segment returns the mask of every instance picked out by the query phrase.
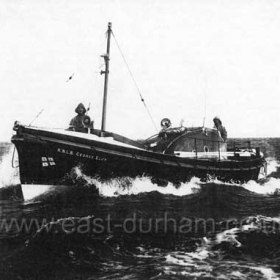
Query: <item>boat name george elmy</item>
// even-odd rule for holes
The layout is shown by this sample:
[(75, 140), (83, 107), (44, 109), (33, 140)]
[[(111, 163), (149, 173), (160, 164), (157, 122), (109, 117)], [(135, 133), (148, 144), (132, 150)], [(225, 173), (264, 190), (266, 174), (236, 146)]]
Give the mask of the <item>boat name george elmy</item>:
[(96, 155), (92, 155), (78, 152), (73, 152), (75, 151), (59, 148), (58, 147), (57, 152), (73, 156), (81, 157), (86, 158), (102, 161), (107, 161), (107, 159)]

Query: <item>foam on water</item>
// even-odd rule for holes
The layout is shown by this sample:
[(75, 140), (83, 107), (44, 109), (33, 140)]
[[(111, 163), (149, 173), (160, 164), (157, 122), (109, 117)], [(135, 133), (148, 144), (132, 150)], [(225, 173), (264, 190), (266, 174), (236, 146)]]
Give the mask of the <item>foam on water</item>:
[(193, 177), (189, 183), (183, 183), (178, 187), (169, 182), (167, 186), (163, 187), (159, 186), (156, 184), (152, 183), (151, 179), (147, 177), (138, 177), (133, 179), (126, 177), (112, 179), (102, 183), (99, 179), (84, 175), (80, 169), (76, 166), (75, 173), (80, 176), (84, 179), (90, 184), (95, 185), (98, 189), (100, 194), (104, 196), (110, 197), (122, 195), (135, 195), (141, 193), (157, 191), (163, 194), (172, 194), (178, 196), (182, 196), (190, 194), (200, 189), (201, 182), (199, 178)]
[[(252, 277), (256, 277), (256, 273), (259, 273), (258, 278), (262, 276), (262, 279), (273, 280), (279, 279), (279, 275), (274, 272), (273, 269), (267, 266), (254, 263), (255, 262), (249, 263), (247, 265), (233, 261), (229, 261), (220, 259), (215, 261), (214, 253), (210, 254), (206, 248), (204, 249), (198, 249), (198, 252), (189, 253), (179, 252), (175, 252), (171, 254), (167, 254), (165, 258), (166, 265), (163, 266), (163, 274), (168, 276), (169, 275), (185, 276), (197, 278), (206, 277), (220, 279), (228, 279), (230, 274), (235, 279), (247, 279)], [(200, 259), (200, 252), (204, 253), (203, 254), (203, 259)]]
[(274, 158), (267, 158), (267, 174), (268, 178), (267, 179), (263, 178), (260, 179), (264, 181), (261, 181), (257, 182), (252, 180), (247, 183), (242, 185), (242, 187), (243, 187), (250, 191), (261, 194), (271, 194), (278, 193), (280, 189), (280, 178), (270, 177), (268, 176), (270, 175), (277, 172), (280, 167), (280, 162), (278, 161)]
[(272, 280), (278, 280), (279, 278), (279, 276), (270, 268), (268, 268), (263, 266), (259, 266), (257, 267), (253, 267), (253, 269), (254, 269), (261, 272), (263, 275), (265, 279)]
[[(232, 186), (238, 186), (236, 185), (243, 187), (249, 191), (261, 194), (272, 194), (279, 193), (280, 189), (280, 178), (270, 177), (268, 176), (274, 173), (279, 172), (278, 170), (280, 167), (280, 162), (274, 158), (267, 158), (267, 178), (265, 178), (264, 174), (260, 174), (259, 179), (260, 180), (256, 181), (252, 180), (246, 183), (241, 184), (228, 182), (223, 182), (215, 178), (211, 178), (206, 182), (210, 183), (220, 184)], [(200, 183), (203, 184), (205, 183)]]
[[(75, 173), (83, 178), (90, 184), (94, 184), (98, 188), (101, 195), (110, 197), (122, 195), (129, 195), (147, 192), (157, 191), (163, 194), (172, 194), (178, 196), (182, 196), (194, 193), (195, 191), (199, 190), (201, 185), (205, 184), (205, 182), (201, 182), (200, 178), (194, 177), (188, 183), (183, 183), (179, 186), (176, 186), (169, 182), (167, 186), (163, 187), (153, 183), (149, 177), (138, 177), (134, 179), (126, 177), (112, 179), (102, 183), (99, 179), (84, 175), (80, 169), (76, 166)], [(232, 183), (228, 182), (226, 183), (214, 178), (209, 179), (206, 183), (211, 183), (235, 186), (241, 186), (250, 191), (261, 194), (272, 194), (280, 190), (280, 178), (270, 177), (266, 179), (262, 179), (256, 182), (252, 180), (247, 183), (243, 184)], [(267, 158), (267, 176), (277, 171), (280, 166), (280, 162), (273, 158)]]
[[(163, 267), (163, 275), (172, 275), (194, 277), (204, 277), (224, 279), (228, 279), (229, 275), (238, 279), (251, 279), (256, 278), (272, 280), (279, 279), (279, 274), (273, 270), (274, 265), (261, 263), (252, 259), (246, 262), (228, 259), (223, 257), (224, 253), (226, 254), (232, 250), (232, 248), (240, 248), (248, 245), (246, 239), (243, 239), (244, 244), (237, 240), (239, 234), (249, 234), (260, 230), (260, 226), (263, 220), (270, 222), (276, 220), (273, 218), (262, 216), (257, 216), (253, 217), (249, 217), (244, 225), (242, 226), (223, 231), (208, 239), (204, 237), (203, 241), (194, 252), (176, 251), (165, 254), (165, 264)], [(223, 253), (222, 247), (215, 247), (218, 245), (222, 246), (224, 244), (230, 244), (230, 249), (226, 249)]]
[(182, 196), (187, 195), (192, 193), (200, 188), (199, 184), (200, 180), (196, 177), (192, 178), (190, 182), (182, 184), (179, 188), (175, 186), (171, 183), (168, 183), (168, 186), (162, 187), (152, 183), (150, 179), (146, 177), (137, 177), (132, 183), (132, 185), (127, 189), (122, 187), (119, 183), (114, 180), (108, 184), (109, 183), (103, 184), (98, 184), (97, 186), (99, 190), (101, 195), (108, 196), (112, 196), (137, 194), (147, 192), (157, 191), (163, 194), (172, 194), (178, 196)]
[(211, 273), (212, 269), (211, 265), (206, 261), (209, 256), (210, 252), (204, 248), (200, 248), (195, 252), (174, 252), (165, 256), (165, 260), (166, 264), (163, 268), (164, 275), (173, 275), (195, 277), (211, 277)]
[(271, 177), (263, 184), (261, 184), (255, 181), (250, 181), (247, 183), (242, 185), (244, 188), (250, 191), (261, 194), (271, 194), (278, 193), (280, 189), (280, 179)]
[(18, 168), (14, 168), (12, 167), (13, 153), (14, 153), (14, 162), (17, 167), (18, 159), (18, 158), (16, 150), (14, 151), (14, 146), (10, 146), (10, 147), (7, 153), (3, 155), (2, 160), (0, 163), (0, 188), (6, 187), (8, 186), (20, 184), (19, 174), (19, 170)]
[(273, 173), (273, 172), (277, 172), (278, 168), (280, 168), (280, 162), (274, 158), (266, 158), (267, 164), (267, 175), (269, 175)]

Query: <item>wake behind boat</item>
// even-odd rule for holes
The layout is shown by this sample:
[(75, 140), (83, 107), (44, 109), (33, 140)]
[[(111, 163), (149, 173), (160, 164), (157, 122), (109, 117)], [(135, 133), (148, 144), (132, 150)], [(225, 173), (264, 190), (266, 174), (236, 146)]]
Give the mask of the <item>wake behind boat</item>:
[(79, 166), (86, 175), (108, 178), (123, 176), (147, 176), (159, 179), (166, 179), (172, 182), (181, 182), (189, 180), (194, 176), (204, 179), (214, 177), (224, 181), (233, 181), (243, 182), (251, 180), (257, 180), (261, 169), (265, 164), (265, 160), (259, 149), (250, 147), (227, 149), (227, 144), (218, 130), (202, 127), (190, 128), (182, 126), (171, 128), (168, 118), (162, 121), (163, 128), (161, 132), (145, 140), (134, 141), (118, 134), (106, 131), (105, 127), (109, 64), (111, 26), (109, 22), (108, 29), (107, 53), (103, 56), (105, 61), (105, 71), (101, 71), (105, 76), (102, 122), (101, 130), (93, 129), (89, 117), (84, 119), (82, 128), (71, 127), (65, 130), (49, 129), (23, 125), (16, 121), (14, 128), (16, 134), (11, 138), (18, 151), (19, 159), (20, 180), (22, 184), (42, 184), (55, 185), (65, 182), (65, 176), (70, 173), (73, 168)]

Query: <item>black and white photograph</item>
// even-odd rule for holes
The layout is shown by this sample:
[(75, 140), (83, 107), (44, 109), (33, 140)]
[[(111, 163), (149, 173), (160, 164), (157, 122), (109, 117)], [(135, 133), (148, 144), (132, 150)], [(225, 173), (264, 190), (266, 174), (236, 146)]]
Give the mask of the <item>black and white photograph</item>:
[(6, 0), (0, 0), (0, 111), (1, 121), (0, 144), (0, 280), (119, 280), (242, 279), (280, 280), (280, 12), (280, 2), (275, 0)]

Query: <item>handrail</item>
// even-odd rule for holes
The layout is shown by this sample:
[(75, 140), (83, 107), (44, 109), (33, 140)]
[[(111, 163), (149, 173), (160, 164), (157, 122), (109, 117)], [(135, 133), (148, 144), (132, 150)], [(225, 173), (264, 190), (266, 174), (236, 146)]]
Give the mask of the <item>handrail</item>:
[[(214, 152), (197, 152), (197, 153), (194, 151), (190, 152), (180, 151), (174, 151), (174, 155), (178, 157), (187, 158), (196, 158), (194, 159), (203, 158), (215, 158), (220, 160), (218, 161), (220, 161), (226, 158), (231, 157), (236, 158), (236, 154), (235, 154), (232, 152), (220, 152), (220, 159), (219, 156), (218, 151)], [(238, 154), (238, 158), (240, 161), (240, 158), (245, 157), (249, 157), (256, 156), (254, 152), (248, 151), (248, 153), (243, 152), (245, 151), (240, 151)]]

